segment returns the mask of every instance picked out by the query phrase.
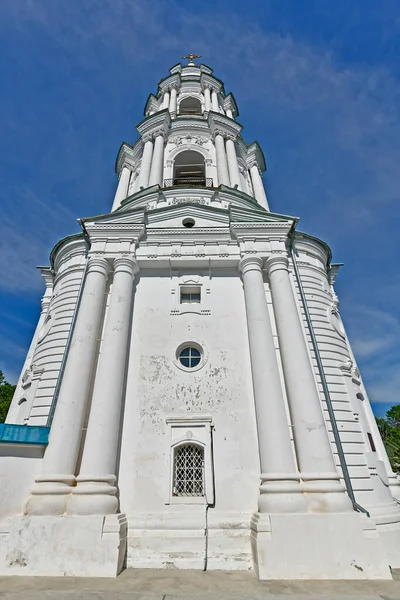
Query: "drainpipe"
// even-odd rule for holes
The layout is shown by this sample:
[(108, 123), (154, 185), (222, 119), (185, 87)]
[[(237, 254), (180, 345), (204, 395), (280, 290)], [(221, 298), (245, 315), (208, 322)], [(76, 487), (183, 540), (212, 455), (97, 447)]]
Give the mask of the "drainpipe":
[(209, 508), (215, 508), (216, 495), (215, 484), (215, 477), (214, 454), (214, 437), (213, 435), (214, 427), (215, 426), (211, 425), (210, 430), (210, 445), (211, 461), (212, 479), (213, 499), (213, 503), (209, 503), (206, 494), (205, 497), (205, 526), (204, 530), (205, 538), (204, 561), (203, 571), (206, 571), (208, 566), (208, 540), (209, 536), (208, 519), (208, 512)]
[[(77, 302), (73, 315), (70, 329), (66, 343), (65, 349), (60, 368), (59, 374), (56, 385), (46, 425), (47, 427), (51, 427), (58, 399), (60, 389), (63, 377), (71, 343), (73, 333), (79, 308), (81, 301), (83, 289), (86, 277), (88, 263), (86, 259), (86, 263), (78, 293)], [(90, 241), (83, 223), (78, 219), (83, 231), (84, 238), (87, 245), (86, 258), (90, 247)]]
[(294, 268), (295, 277), (297, 282), (304, 311), (315, 355), (330, 419), (334, 438), (338, 453), (341, 468), (343, 473), (343, 477), (348, 495), (355, 511), (363, 513), (370, 517), (370, 513), (356, 501), (352, 484), (348, 469), (337, 423), (324, 370), (321, 357), (310, 314), (304, 290), (300, 276), (294, 252), (294, 240), (293, 233), (289, 239), (289, 245), (288, 249)]

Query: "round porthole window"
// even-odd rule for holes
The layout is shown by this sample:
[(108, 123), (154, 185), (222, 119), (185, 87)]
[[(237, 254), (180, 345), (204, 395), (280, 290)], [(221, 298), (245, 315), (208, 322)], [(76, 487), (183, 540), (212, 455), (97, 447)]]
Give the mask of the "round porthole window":
[(195, 224), (195, 220), (192, 218), (184, 218), (182, 222), (183, 226), (187, 228), (192, 228)]
[(196, 348), (191, 346), (188, 346), (180, 351), (178, 358), (180, 363), (185, 367), (190, 369), (198, 366), (201, 360), (201, 355), (200, 351)]
[(199, 343), (192, 341), (183, 343), (176, 349), (174, 362), (177, 367), (185, 371), (195, 371), (203, 367), (207, 360), (203, 347)]

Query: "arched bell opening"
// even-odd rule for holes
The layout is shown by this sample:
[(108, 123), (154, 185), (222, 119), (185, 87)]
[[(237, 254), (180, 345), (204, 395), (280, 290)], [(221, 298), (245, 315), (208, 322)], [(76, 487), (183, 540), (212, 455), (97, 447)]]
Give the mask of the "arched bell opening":
[(186, 185), (201, 186), (205, 187), (207, 182), (205, 175), (205, 162), (204, 157), (200, 153), (190, 150), (182, 152), (176, 156), (173, 169), (173, 186), (184, 186)]
[(200, 100), (194, 97), (188, 97), (183, 99), (182, 99), (179, 105), (179, 115), (202, 115), (202, 106)]

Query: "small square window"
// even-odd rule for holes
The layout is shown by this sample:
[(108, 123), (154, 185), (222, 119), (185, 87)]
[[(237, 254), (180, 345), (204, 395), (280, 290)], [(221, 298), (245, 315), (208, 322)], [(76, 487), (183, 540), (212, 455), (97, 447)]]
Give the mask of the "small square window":
[(201, 294), (200, 287), (182, 287), (180, 295), (180, 304), (199, 304), (201, 300)]

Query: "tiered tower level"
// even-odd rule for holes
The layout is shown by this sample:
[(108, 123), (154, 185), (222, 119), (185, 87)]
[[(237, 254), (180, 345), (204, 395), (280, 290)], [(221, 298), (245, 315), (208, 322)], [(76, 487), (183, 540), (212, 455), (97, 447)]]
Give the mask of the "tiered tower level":
[(265, 162), (258, 142), (244, 142), (235, 99), (207, 66), (194, 64), (192, 54), (188, 66), (176, 65), (148, 99), (135, 144), (122, 143), (115, 163), (119, 181), (111, 213), (80, 219), (81, 233), (64, 238), (52, 249), (50, 266), (40, 268), (46, 283), (42, 312), (2, 434), (0, 468), (3, 484), (0, 502), (0, 574), (114, 576), (125, 565), (134, 568), (254, 569), (260, 578), (391, 578), (390, 567), (400, 567), (400, 538), (399, 481), (391, 469), (340, 315), (333, 284), (340, 265), (332, 264), (328, 245), (296, 229), (298, 219), (270, 212), (262, 180)]

